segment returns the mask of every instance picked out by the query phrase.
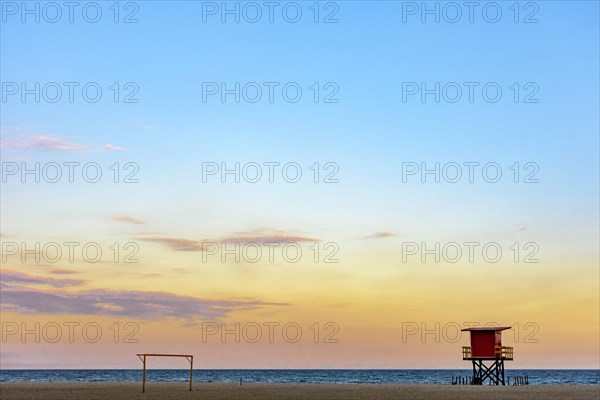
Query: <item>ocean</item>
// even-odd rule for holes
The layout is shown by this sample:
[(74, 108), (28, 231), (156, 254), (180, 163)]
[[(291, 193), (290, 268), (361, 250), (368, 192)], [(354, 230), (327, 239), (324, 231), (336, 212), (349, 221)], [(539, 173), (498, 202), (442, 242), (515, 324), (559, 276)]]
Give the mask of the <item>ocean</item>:
[[(290, 369), (214, 370), (197, 369), (193, 375), (194, 382), (234, 382), (255, 383), (349, 383), (428, 384), (450, 384), (453, 376), (469, 377), (472, 370), (411, 370), (407, 369), (395, 370), (336, 370), (328, 369), (324, 370), (314, 369), (288, 370)], [(0, 370), (0, 382), (17, 382), (21, 381), (54, 382), (141, 382), (142, 370), (122, 370), (102, 369), (100, 370)], [(532, 370), (506, 369), (506, 376), (512, 384), (515, 376), (529, 376), (529, 384), (575, 384), (600, 385), (600, 370)], [(189, 369), (148, 369), (147, 374), (147, 381), (169, 382), (186, 381), (189, 377)]]

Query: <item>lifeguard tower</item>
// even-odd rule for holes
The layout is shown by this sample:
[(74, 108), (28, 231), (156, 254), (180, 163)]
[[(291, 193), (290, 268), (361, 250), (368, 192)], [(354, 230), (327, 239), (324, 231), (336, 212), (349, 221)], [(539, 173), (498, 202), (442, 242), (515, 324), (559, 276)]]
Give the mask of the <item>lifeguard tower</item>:
[(488, 378), (491, 385), (505, 385), (504, 362), (513, 360), (513, 347), (502, 346), (501, 336), (501, 332), (512, 327), (486, 327), (484, 328), (469, 328), (461, 330), (470, 332), (470, 340), (471, 346), (462, 346), (463, 360), (472, 360), (473, 373), (472, 384), (482, 385)]

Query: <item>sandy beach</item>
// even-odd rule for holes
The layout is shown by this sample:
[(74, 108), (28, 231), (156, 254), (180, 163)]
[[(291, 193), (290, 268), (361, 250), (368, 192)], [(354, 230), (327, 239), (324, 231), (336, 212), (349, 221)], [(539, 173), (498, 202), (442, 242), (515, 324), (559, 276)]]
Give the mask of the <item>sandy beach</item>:
[(511, 387), (432, 385), (422, 385), (404, 384), (400, 385), (350, 384), (246, 384), (242, 385), (229, 383), (194, 383), (193, 392), (188, 392), (186, 382), (174, 383), (148, 383), (145, 394), (141, 393), (141, 384), (128, 382), (117, 383), (111, 382), (79, 383), (48, 383), (40, 382), (32, 383), (20, 382), (18, 383), (0, 383), (0, 399), (55, 400), (83, 399), (88, 400), (173, 399), (348, 399), (421, 399), (427, 400), (446, 399), (467, 400), (538, 399), (542, 400), (563, 399), (592, 399), (596, 400), (600, 398), (600, 388), (592, 385), (548, 385)]

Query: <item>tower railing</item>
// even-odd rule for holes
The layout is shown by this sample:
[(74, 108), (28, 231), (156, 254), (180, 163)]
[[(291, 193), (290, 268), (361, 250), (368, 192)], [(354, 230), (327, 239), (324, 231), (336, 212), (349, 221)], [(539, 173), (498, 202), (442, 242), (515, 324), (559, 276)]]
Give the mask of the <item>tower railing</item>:
[(463, 346), (462, 348), (463, 360), (470, 359), (472, 358), (472, 347), (470, 346)]
[(498, 358), (508, 360), (513, 360), (514, 353), (513, 348), (514, 347), (506, 346), (495, 346), (495, 357)]
[[(514, 352), (513, 347), (507, 346), (495, 346), (494, 351), (494, 358), (499, 359), (509, 360), (513, 360)], [(463, 360), (473, 359), (472, 347), (470, 346), (463, 346), (462, 349)]]

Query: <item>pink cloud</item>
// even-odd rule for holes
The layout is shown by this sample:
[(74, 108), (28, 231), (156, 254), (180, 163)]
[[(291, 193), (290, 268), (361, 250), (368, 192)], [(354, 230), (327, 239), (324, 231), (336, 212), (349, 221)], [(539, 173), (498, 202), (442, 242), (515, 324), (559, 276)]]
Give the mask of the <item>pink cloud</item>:
[(145, 222), (139, 219), (132, 216), (122, 215), (124, 216), (117, 216), (113, 218), (115, 221), (131, 223), (132, 224), (144, 224)]
[(138, 238), (137, 240), (159, 243), (164, 245), (170, 248), (174, 251), (204, 251), (207, 243), (238, 243), (242, 244), (253, 243), (261, 244), (272, 243), (282, 244), (286, 243), (319, 242), (320, 240), (315, 238), (293, 234), (288, 234), (283, 231), (274, 230), (266, 231), (262, 231), (250, 232), (237, 232), (231, 235), (215, 239), (196, 240), (184, 238), (155, 237), (143, 238)]
[(382, 231), (380, 232), (376, 232), (370, 235), (363, 237), (363, 239), (380, 239), (394, 237), (398, 236), (395, 233), (386, 231)]
[[(8, 134), (3, 134), (3, 139), (0, 143), (0, 150), (24, 150), (43, 151), (66, 152), (82, 152), (97, 151), (101, 149), (96, 147), (77, 143), (68, 138), (56, 135), (19, 135), (10, 137)], [(121, 151), (128, 150), (124, 147), (108, 144), (101, 148), (106, 151)]]
[(55, 269), (48, 272), (52, 274), (63, 275), (74, 274), (78, 273), (78, 271), (66, 269)]
[(82, 285), (86, 281), (75, 279), (62, 279), (39, 276), (27, 274), (12, 270), (2, 269), (0, 272), (0, 280), (3, 288), (13, 287), (11, 285), (46, 285), (57, 288), (61, 288), (67, 286), (77, 286)]
[(151, 238), (140, 238), (136, 239), (149, 242), (153, 242), (165, 245), (175, 251), (204, 251), (204, 246), (200, 241), (181, 238), (155, 237)]
[(65, 138), (58, 136), (36, 135), (19, 135), (19, 136), (8, 138), (2, 141), (1, 146), (2, 150), (24, 149), (28, 150), (51, 151), (82, 152), (91, 150), (89, 146), (82, 145), (68, 140)]

